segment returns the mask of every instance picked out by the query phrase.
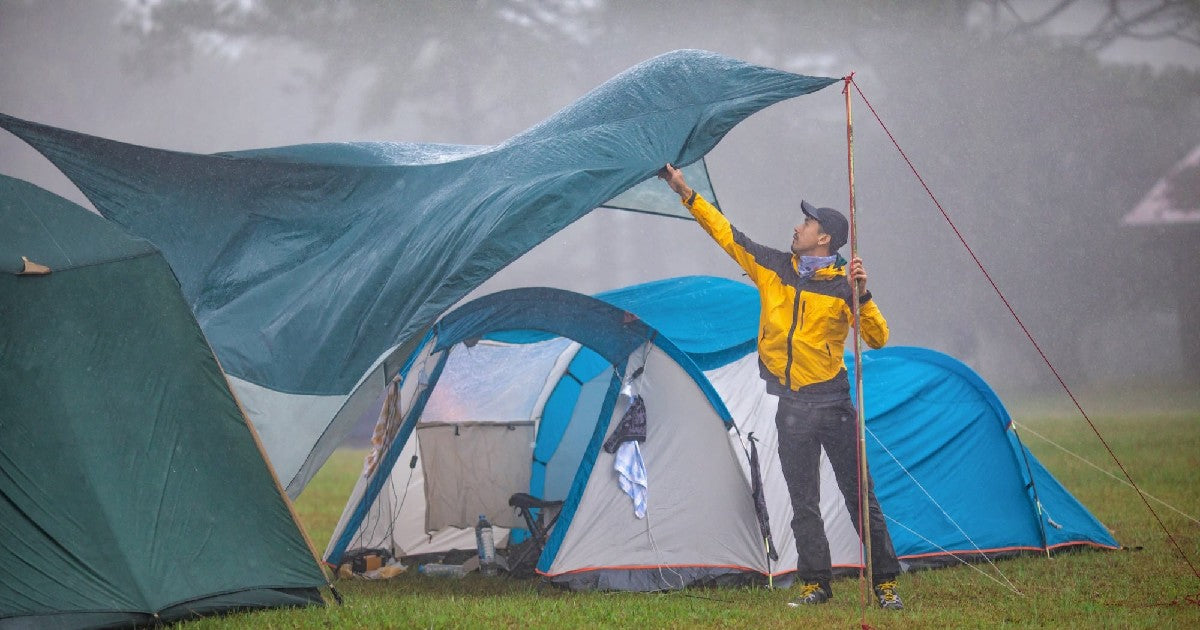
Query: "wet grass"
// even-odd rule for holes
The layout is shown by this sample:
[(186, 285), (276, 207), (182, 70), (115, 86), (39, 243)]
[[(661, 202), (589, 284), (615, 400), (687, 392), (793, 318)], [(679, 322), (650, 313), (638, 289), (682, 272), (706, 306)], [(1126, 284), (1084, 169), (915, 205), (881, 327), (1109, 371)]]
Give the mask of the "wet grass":
[[(1124, 478), (1082, 418), (1052, 415), (1040, 418), (1015, 414), (1023, 440), (1046, 467), (1130, 549), (1113, 552), (1084, 551), (1011, 559), (988, 566), (958, 567), (906, 574), (899, 579), (906, 609), (898, 613), (863, 607), (857, 580), (835, 581), (836, 598), (827, 605), (799, 610), (785, 606), (793, 591), (758, 588), (694, 589), (665, 593), (570, 593), (536, 582), (473, 575), (457, 580), (405, 575), (386, 582), (338, 581), (345, 605), (236, 614), (184, 624), (186, 628), (625, 628), (858, 628), (863, 621), (877, 628), (1200, 628), (1200, 583), (1136, 492), (1062, 450), (1066, 450)], [(1141, 416), (1122, 414), (1092, 418), (1140, 488), (1190, 517), (1150, 500), (1163, 523), (1194, 565), (1200, 559), (1200, 496), (1200, 411), (1193, 407)], [(295, 504), (320, 552), (331, 534), (361, 464), (362, 451), (339, 451)]]

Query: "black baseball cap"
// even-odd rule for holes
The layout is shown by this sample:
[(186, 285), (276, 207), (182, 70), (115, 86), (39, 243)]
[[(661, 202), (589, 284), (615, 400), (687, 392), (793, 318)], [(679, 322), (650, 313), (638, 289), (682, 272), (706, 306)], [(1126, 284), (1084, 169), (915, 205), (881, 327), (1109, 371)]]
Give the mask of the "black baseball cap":
[(801, 204), (802, 212), (807, 216), (812, 218), (820, 224), (822, 232), (830, 236), (829, 251), (831, 255), (847, 243), (849, 227), (848, 221), (842, 213), (832, 208), (824, 207), (817, 208), (802, 199)]

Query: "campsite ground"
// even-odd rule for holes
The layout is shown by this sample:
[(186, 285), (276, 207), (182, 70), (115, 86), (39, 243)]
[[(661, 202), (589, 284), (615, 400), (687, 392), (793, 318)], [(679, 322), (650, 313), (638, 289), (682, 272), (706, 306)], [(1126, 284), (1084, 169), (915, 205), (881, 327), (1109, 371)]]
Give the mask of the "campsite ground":
[[(1128, 550), (1113, 552), (1087, 551), (1000, 561), (993, 566), (963, 566), (904, 575), (900, 582), (907, 610), (895, 614), (867, 608), (865, 621), (875, 628), (1049, 627), (1054, 628), (1200, 628), (1200, 580), (1178, 554), (1136, 492), (1081, 459), (1123, 478), (1104, 448), (1067, 399), (1067, 409), (1055, 398), (1025, 397), (1010, 407), (1023, 439), (1042, 463), (1106, 525)], [(460, 581), (406, 574), (386, 582), (338, 581), (346, 604), (318, 609), (268, 611), (201, 620), (187, 628), (493, 628), (700, 628), (858, 627), (862, 620), (859, 586), (854, 579), (835, 582), (836, 598), (830, 605), (800, 610), (784, 606), (794, 591), (761, 589), (695, 589), (666, 593), (569, 593), (537, 583), (471, 575)], [(1142, 405), (1128, 391), (1110, 390), (1083, 398), (1102, 411), (1088, 414), (1140, 487), (1155, 499), (1148, 500), (1193, 564), (1200, 564), (1200, 431), (1200, 395), (1190, 387), (1170, 391), (1145, 393)], [(363, 452), (345, 450), (337, 452), (297, 502), (297, 511), (319, 550), (324, 548), (359, 469)]]

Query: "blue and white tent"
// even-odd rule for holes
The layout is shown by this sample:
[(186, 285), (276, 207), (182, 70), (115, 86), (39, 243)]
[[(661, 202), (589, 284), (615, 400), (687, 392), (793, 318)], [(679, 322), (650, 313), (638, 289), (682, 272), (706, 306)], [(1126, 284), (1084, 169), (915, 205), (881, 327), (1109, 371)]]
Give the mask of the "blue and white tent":
[[(336, 565), (349, 550), (386, 547), (398, 556), (474, 547), (472, 526), (480, 513), (502, 528), (523, 526), (506, 502), (517, 491), (564, 502), (561, 515), (538, 562), (539, 573), (573, 588), (649, 590), (787, 576), (796, 566), (796, 545), (790, 529), (791, 509), (778, 461), (774, 423), (776, 403), (759, 378), (755, 349), (759, 304), (753, 287), (714, 277), (684, 277), (643, 284), (590, 297), (560, 289), (530, 288), (499, 292), (468, 303), (440, 318), (391, 380), (387, 409), (377, 426), (375, 444), (325, 553), (326, 561)], [(1075, 546), (1119, 547), (1106, 529), (1055, 480), (1017, 439), (1004, 407), (984, 381), (956, 359), (924, 348), (898, 347), (867, 352), (863, 361), (869, 456), (877, 490), (899, 556), (908, 567)], [(644, 399), (647, 422), (646, 439), (639, 446), (646, 471), (645, 518), (636, 517), (634, 498), (619, 487), (614, 455), (601, 448), (621, 420), (632, 394)], [(845, 569), (859, 566), (861, 548), (827, 462), (822, 463), (822, 504), (834, 565)], [(756, 438), (771, 535), (780, 558), (768, 560), (751, 496), (750, 433)]]

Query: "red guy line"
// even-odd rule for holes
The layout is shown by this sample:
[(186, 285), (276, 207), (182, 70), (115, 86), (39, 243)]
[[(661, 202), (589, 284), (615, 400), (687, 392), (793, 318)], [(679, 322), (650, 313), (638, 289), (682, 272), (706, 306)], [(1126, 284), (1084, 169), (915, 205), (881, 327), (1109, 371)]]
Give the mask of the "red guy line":
[(1200, 573), (1171, 533), (1126, 469), (1085, 411), (1021, 319), (1017, 314), (966, 240), (899, 144), (851, 75), (844, 79), (853, 86), (881, 126), (899, 153), (979, 268), (1016, 322), (1044, 361), (1094, 433), (1135, 490), (1162, 530), (1196, 577), (1200, 579)]

